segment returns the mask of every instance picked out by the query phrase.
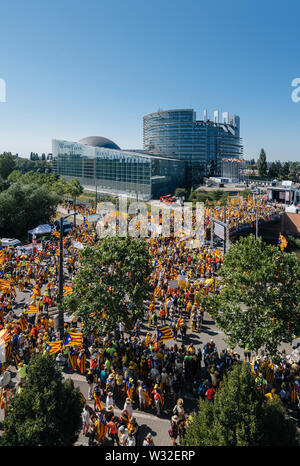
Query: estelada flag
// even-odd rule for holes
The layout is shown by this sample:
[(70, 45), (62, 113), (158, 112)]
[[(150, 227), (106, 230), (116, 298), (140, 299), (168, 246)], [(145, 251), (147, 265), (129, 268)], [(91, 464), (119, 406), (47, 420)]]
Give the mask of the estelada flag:
[(64, 296), (73, 292), (73, 289), (71, 287), (67, 286), (66, 285), (63, 289), (63, 294)]
[(98, 396), (96, 392), (94, 392), (94, 399), (97, 407), (99, 411), (102, 411), (104, 408), (103, 404)]
[(51, 342), (46, 342), (46, 350), (49, 351), (49, 354), (53, 354), (58, 352), (62, 350), (62, 342), (60, 339), (59, 341)]
[(29, 314), (32, 313), (34, 314), (38, 312), (38, 308), (37, 307), (32, 305), (28, 305), (26, 308), (25, 314)]
[(81, 353), (77, 358), (77, 365), (82, 375), (83, 373), (84, 375), (86, 368), (86, 355), (85, 353)]
[(173, 333), (170, 327), (168, 325), (157, 330), (157, 341), (162, 341), (167, 340), (175, 338), (174, 337)]
[(21, 328), (21, 331), (24, 332), (28, 327), (28, 323), (25, 317), (23, 316), (21, 316), (18, 321)]
[(77, 355), (74, 353), (69, 352), (69, 357), (72, 369), (75, 370), (76, 370), (77, 364)]
[(99, 420), (97, 428), (98, 439), (104, 439), (106, 435), (107, 431), (107, 423), (105, 419), (101, 417)]
[(82, 339), (83, 335), (82, 333), (70, 332), (69, 332), (66, 337), (65, 341), (64, 346), (82, 346)]

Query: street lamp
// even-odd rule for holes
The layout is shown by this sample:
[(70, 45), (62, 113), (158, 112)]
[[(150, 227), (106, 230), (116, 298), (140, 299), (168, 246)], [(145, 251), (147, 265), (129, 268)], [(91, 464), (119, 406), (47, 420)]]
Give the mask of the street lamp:
[[(61, 304), (63, 297), (63, 284), (64, 280), (63, 271), (63, 221), (69, 217), (73, 215), (74, 215), (74, 219), (76, 214), (78, 213), (73, 213), (75, 214), (71, 214), (64, 217), (60, 217), (59, 221), (60, 223), (60, 240), (59, 261), (59, 285), (57, 302)], [(63, 340), (64, 334), (64, 316), (62, 308), (60, 308), (58, 318), (59, 316), (59, 328), (60, 340)]]

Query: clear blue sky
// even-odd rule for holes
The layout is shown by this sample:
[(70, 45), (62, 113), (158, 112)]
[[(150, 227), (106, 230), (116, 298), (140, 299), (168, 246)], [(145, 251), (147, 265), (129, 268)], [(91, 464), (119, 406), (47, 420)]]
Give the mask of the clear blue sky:
[(98, 135), (110, 138), (123, 148), (142, 148), (142, 116), (159, 109), (194, 108), (200, 120), (206, 107), (211, 118), (215, 109), (238, 114), (241, 119), (241, 130), (246, 158), (257, 157), (262, 146), (267, 154), (267, 160), (300, 160), (299, 138), (300, 120), (300, 103), (294, 103), (291, 98), (293, 78), (300, 77), (300, 1), (256, 0), (201, 1), (196, 0), (2, 0), (0, 7), (0, 78), (5, 79), (7, 87), (7, 102), (0, 104), (0, 152), (7, 150), (27, 157), (31, 151), (51, 153), (51, 139), (58, 138), (75, 141), (90, 135)]

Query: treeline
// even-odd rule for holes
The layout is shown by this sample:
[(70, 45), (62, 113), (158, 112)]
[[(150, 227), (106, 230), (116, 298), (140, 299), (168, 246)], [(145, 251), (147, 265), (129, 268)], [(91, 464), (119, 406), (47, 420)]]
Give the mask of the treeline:
[(17, 160), (10, 154), (1, 154), (0, 159), (0, 237), (14, 237), (20, 239), (24, 238), (29, 230), (41, 224), (50, 223), (55, 215), (57, 206), (60, 200), (62, 195), (69, 195), (75, 201), (78, 196), (84, 191), (77, 178), (69, 182), (53, 173), (41, 172), (34, 170), (25, 171), (17, 168)]
[(11, 172), (17, 170), (22, 173), (26, 173), (30, 171), (36, 171), (40, 173), (52, 173), (52, 168), (51, 164), (45, 160), (37, 159), (32, 160), (24, 158), (19, 158), (14, 156), (9, 152), (5, 152), (0, 155), (0, 183), (6, 181)]
[(249, 162), (248, 169), (257, 170), (260, 178), (265, 179), (274, 180), (272, 179), (285, 180), (289, 180), (295, 182), (300, 181), (300, 163), (298, 162), (287, 161), (285, 162), (275, 161), (271, 163), (267, 163), (267, 158), (264, 149), (261, 150), (257, 163), (253, 158)]
[(245, 190), (238, 192), (234, 191), (214, 190), (210, 191), (202, 190), (198, 190), (196, 191), (192, 188), (189, 190), (185, 188), (177, 188), (174, 194), (178, 197), (183, 197), (187, 201), (195, 203), (196, 202), (203, 202), (206, 204), (214, 204), (219, 201), (220, 205), (225, 205), (229, 196), (235, 196), (238, 194), (244, 198), (244, 199), (248, 199), (249, 194), (253, 195), (250, 190)]

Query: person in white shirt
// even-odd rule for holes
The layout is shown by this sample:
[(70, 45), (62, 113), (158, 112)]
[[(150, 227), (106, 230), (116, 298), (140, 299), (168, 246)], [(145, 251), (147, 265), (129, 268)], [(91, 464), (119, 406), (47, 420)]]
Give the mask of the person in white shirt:
[(124, 322), (120, 321), (118, 325), (119, 331), (121, 335), (122, 339), (124, 336), (125, 326)]
[(107, 409), (111, 406), (115, 407), (115, 401), (114, 401), (112, 392), (108, 392), (106, 399), (106, 409)]
[(120, 426), (118, 429), (119, 445), (122, 446), (126, 446), (126, 443), (128, 435), (128, 429), (123, 426)]
[(126, 441), (126, 446), (136, 446), (136, 441), (134, 436), (132, 435), (134, 434), (129, 433), (127, 438)]
[(126, 410), (128, 412), (129, 418), (133, 416), (133, 408), (132, 403), (130, 399), (131, 398), (126, 398), (125, 404), (124, 405), (123, 410)]
[(86, 436), (88, 432), (89, 422), (90, 416), (88, 408), (88, 406), (86, 405), (83, 410), (81, 415), (82, 419), (82, 427), (83, 435), (85, 435)]
[(145, 403), (146, 399), (144, 391), (142, 386), (142, 382), (140, 380), (139, 383), (138, 387), (139, 405), (139, 409), (141, 410), (142, 408), (145, 409)]

